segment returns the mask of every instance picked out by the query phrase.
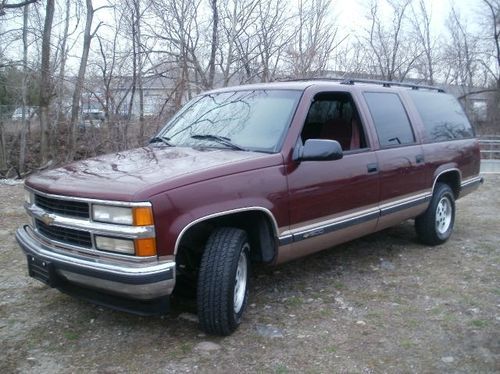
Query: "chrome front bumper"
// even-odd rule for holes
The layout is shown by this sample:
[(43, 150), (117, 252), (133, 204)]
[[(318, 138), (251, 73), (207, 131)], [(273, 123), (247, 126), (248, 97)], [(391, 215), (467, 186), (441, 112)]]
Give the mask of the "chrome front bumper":
[[(52, 272), (65, 283), (70, 283), (88, 289), (95, 290), (99, 292), (129, 299), (142, 300), (150, 300), (160, 298), (171, 294), (175, 284), (175, 261), (169, 260), (163, 261), (135, 262), (117, 261), (106, 258), (94, 257), (77, 253), (65, 253), (40, 240), (30, 227), (27, 225), (16, 230), (16, 238), (22, 249), (28, 257), (28, 261), (35, 261), (41, 264), (50, 263)], [(55, 287), (59, 288), (56, 281)]]

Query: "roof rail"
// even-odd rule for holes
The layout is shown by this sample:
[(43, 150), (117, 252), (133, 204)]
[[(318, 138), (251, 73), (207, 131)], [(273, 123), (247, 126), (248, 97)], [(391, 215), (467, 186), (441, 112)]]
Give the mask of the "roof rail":
[(387, 87), (395, 86), (402, 87), (407, 87), (412, 89), (417, 90), (421, 88), (424, 89), (435, 90), (439, 92), (445, 92), (444, 89), (432, 86), (424, 85), (409, 83), (389, 81), (378, 80), (364, 79), (352, 79), (348, 78), (342, 80), (341, 84), (347, 84), (352, 85), (355, 83), (365, 83), (378, 84)]
[(380, 85), (384, 87), (398, 86), (399, 87), (406, 87), (410, 88), (414, 90), (423, 89), (435, 90), (439, 92), (445, 92), (444, 89), (432, 86), (416, 84), (391, 81), (377, 80), (368, 79), (346, 78), (334, 78), (320, 77), (311, 78), (293, 79), (286, 81), (311, 81), (315, 80), (334, 81), (340, 82), (341, 84), (352, 85), (356, 83), (364, 83)]

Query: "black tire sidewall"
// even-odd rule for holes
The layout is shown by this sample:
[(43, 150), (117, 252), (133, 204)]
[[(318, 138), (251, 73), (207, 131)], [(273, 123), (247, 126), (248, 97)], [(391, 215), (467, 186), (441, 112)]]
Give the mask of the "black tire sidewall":
[[(246, 231), (231, 227), (219, 227), (214, 230), (207, 241), (201, 261), (198, 279), (197, 295), (198, 315), (201, 329), (210, 334), (225, 336), (231, 334), (239, 325), (248, 303), (250, 272), (250, 244)], [(241, 253), (246, 256), (246, 285), (242, 305), (237, 313), (234, 309), (234, 293), (236, 282), (236, 274)]]

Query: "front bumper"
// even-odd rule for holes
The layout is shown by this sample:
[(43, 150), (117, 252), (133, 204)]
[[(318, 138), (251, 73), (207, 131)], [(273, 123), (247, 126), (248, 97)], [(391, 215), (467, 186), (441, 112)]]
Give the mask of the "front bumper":
[[(35, 261), (40, 264), (50, 263), (51, 273), (56, 280), (52, 279), (50, 285), (68, 293), (76, 293), (76, 289), (84, 289), (85, 299), (92, 299), (91, 295), (95, 291), (96, 296), (110, 294), (109, 300), (116, 298), (145, 301), (166, 297), (172, 293), (175, 283), (175, 261), (157, 261), (144, 263), (138, 262), (113, 261), (105, 258), (92, 257), (81, 253), (65, 253), (42, 241), (35, 235), (30, 226), (27, 225), (16, 230), (16, 238), (22, 249), (28, 257), (28, 261)], [(97, 300), (98, 304), (106, 304)], [(113, 306), (111, 300), (108, 306)]]

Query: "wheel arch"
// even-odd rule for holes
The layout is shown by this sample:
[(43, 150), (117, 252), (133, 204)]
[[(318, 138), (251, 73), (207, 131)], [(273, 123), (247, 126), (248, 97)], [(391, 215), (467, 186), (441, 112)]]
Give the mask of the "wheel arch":
[(435, 188), (437, 183), (445, 183), (449, 185), (453, 192), (455, 200), (459, 198), (461, 187), (461, 171), (457, 168), (451, 168), (444, 170), (440, 171), (434, 178), (432, 189), (432, 194), (434, 194)]
[(224, 211), (215, 213), (201, 217), (191, 222), (184, 227), (179, 234), (176, 240), (174, 250), (174, 254), (176, 257), (184, 242), (188, 240), (197, 239), (204, 241), (203, 236), (207, 238), (212, 228), (225, 226), (244, 229), (248, 234), (251, 246), (252, 259), (267, 263), (272, 261), (275, 257), (277, 253), (278, 243), (278, 229), (277, 222), (271, 211), (263, 207), (247, 207)]

